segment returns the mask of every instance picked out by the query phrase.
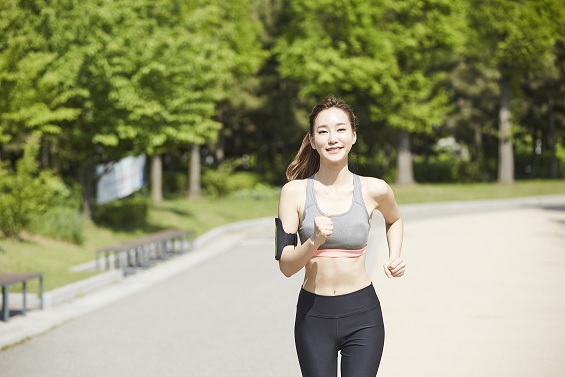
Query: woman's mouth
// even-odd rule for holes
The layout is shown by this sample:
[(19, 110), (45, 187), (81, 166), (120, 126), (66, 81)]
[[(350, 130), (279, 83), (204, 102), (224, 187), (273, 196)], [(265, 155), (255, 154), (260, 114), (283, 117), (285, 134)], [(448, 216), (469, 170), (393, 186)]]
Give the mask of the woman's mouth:
[(326, 151), (330, 153), (334, 153), (339, 151), (343, 148), (341, 147), (333, 147), (329, 148), (326, 148)]

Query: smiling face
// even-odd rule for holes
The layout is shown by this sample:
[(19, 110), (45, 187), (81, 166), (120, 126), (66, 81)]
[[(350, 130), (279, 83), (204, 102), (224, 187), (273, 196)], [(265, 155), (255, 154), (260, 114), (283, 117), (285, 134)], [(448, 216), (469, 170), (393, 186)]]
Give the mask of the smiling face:
[(337, 162), (347, 158), (348, 154), (356, 140), (356, 133), (352, 126), (348, 116), (343, 110), (333, 107), (322, 111), (318, 114), (314, 122), (310, 141), (312, 147), (318, 151), (322, 160), (327, 160), (330, 162)]

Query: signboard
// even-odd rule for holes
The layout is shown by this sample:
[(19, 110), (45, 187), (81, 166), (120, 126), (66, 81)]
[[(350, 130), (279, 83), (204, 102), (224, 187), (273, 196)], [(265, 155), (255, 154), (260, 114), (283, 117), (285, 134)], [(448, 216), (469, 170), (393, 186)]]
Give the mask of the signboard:
[(97, 165), (96, 170), (98, 178), (97, 187), (97, 204), (104, 204), (127, 196), (138, 190), (143, 186), (144, 178), (144, 170), (146, 159), (145, 155), (141, 155), (136, 157), (127, 157), (117, 162)]

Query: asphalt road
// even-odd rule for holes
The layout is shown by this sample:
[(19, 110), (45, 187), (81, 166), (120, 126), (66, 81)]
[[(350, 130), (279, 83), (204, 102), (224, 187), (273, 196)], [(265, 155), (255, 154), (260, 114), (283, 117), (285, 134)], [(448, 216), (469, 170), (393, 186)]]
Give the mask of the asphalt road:
[[(549, 201), (490, 203), (456, 206), (412, 206), (406, 212), (404, 255), (408, 262), (407, 275), (401, 279), (385, 279), (380, 267), (386, 256), (382, 225), (377, 221), (372, 227), (368, 259), (368, 266), (383, 307), (387, 337), (379, 376), (436, 377), (565, 376), (565, 299), (565, 197), (556, 197)], [(193, 376), (230, 377), (300, 376), (292, 334), (295, 305), (302, 276), (284, 278), (273, 258), (273, 226), (269, 220), (245, 230), (222, 234), (215, 242), (229, 242), (232, 246), (195, 266), (165, 278), (156, 284), (96, 309), (50, 331), (0, 352), (0, 377), (71, 376)], [(158, 268), (141, 274), (160, 273)]]

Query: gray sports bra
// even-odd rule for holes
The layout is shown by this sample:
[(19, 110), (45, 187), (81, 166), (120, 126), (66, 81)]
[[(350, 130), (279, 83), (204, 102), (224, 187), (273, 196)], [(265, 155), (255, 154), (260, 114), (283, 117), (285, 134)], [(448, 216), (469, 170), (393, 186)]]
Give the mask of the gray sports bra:
[[(340, 214), (332, 214), (331, 218), (334, 227), (332, 235), (327, 238), (325, 243), (320, 246), (318, 250), (336, 249), (345, 250), (359, 250), (365, 248), (368, 240), (370, 225), (369, 215), (363, 199), (360, 179), (358, 175), (353, 174), (354, 192), (351, 206), (348, 211)], [(302, 244), (314, 234), (314, 218), (320, 216), (324, 215), (320, 209), (316, 200), (314, 188), (314, 180), (312, 175), (307, 181), (307, 191), (306, 200), (301, 223), (298, 232)], [(324, 256), (318, 253), (317, 255)]]

